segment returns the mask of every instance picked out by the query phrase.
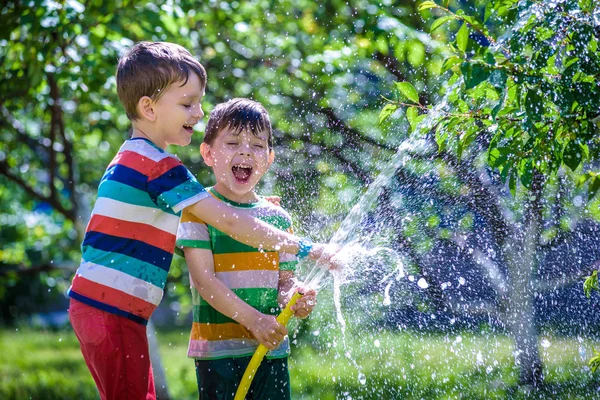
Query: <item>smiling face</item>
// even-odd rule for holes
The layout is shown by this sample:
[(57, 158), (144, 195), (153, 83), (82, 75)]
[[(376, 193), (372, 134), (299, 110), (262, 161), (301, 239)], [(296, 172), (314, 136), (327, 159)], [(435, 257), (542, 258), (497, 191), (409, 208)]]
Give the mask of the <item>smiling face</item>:
[(191, 73), (187, 82), (182, 86), (183, 82), (177, 82), (168, 87), (163, 95), (149, 105), (154, 116), (153, 133), (152, 138), (156, 145), (164, 149), (167, 145), (172, 144), (182, 146), (190, 144), (193, 133), (193, 126), (201, 120), (204, 115), (201, 105), (201, 101), (204, 94), (204, 87), (201, 83), (200, 79), (195, 73)]
[(239, 131), (227, 127), (220, 130), (211, 144), (202, 143), (201, 148), (202, 155), (207, 165), (213, 168), (217, 182), (215, 188), (220, 194), (236, 202), (243, 203), (256, 201), (257, 197), (254, 191), (256, 185), (267, 171), (274, 159), (274, 152), (269, 148), (268, 133), (259, 131), (255, 135), (249, 128), (244, 128)]

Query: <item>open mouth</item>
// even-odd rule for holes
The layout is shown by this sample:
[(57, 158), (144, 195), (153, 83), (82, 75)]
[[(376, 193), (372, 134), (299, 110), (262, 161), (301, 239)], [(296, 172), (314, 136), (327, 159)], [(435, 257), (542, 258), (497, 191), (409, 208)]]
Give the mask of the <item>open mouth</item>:
[(253, 169), (252, 167), (243, 165), (237, 165), (232, 167), (232, 172), (235, 179), (240, 183), (244, 183), (248, 182), (252, 173)]
[(193, 125), (189, 124), (185, 124), (184, 123), (183, 128), (190, 133), (193, 133)]

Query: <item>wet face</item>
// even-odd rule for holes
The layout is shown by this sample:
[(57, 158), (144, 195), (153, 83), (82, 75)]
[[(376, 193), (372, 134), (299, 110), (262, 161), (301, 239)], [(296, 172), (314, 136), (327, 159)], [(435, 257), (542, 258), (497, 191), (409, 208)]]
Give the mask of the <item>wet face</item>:
[(259, 132), (256, 136), (248, 129), (244, 129), (239, 132), (225, 128), (220, 131), (212, 144), (202, 143), (201, 151), (206, 163), (213, 168), (217, 182), (215, 189), (220, 193), (234, 201), (243, 202), (252, 200), (255, 196), (253, 191), (255, 186), (266, 172), (273, 161), (274, 157), (274, 152), (268, 148), (268, 132)]
[(158, 146), (165, 148), (167, 145), (172, 144), (183, 146), (190, 144), (193, 133), (193, 126), (199, 122), (204, 115), (201, 105), (204, 89), (199, 78), (195, 73), (191, 73), (187, 82), (182, 86), (182, 82), (172, 84), (159, 99), (152, 104), (152, 108), (155, 114), (155, 118)]

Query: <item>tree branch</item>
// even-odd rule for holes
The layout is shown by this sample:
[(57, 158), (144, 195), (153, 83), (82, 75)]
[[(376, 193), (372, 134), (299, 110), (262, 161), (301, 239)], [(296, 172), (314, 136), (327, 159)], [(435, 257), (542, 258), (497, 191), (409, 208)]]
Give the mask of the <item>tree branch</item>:
[(392, 151), (398, 150), (395, 147), (378, 141), (362, 134), (357, 130), (349, 126), (341, 119), (337, 116), (332, 108), (324, 107), (316, 111), (326, 116), (328, 121), (327, 126), (328, 128), (341, 134), (355, 145), (357, 145), (359, 141), (367, 143), (376, 147)]
[(398, 81), (407, 81), (406, 77), (401, 70), (401, 66), (399, 61), (394, 57), (387, 54), (382, 53), (381, 51), (377, 51), (373, 56), (373, 58), (381, 63)]
[(14, 182), (33, 198), (35, 198), (43, 202), (46, 202), (51, 205), (54, 209), (60, 213), (68, 219), (74, 222), (75, 220), (75, 215), (73, 211), (65, 208), (62, 205), (58, 200), (44, 195), (39, 193), (30, 186), (23, 180), (19, 177), (11, 173), (8, 163), (4, 160), (0, 160), (0, 174), (4, 175), (10, 180)]
[[(497, 246), (501, 249), (509, 233), (509, 226), (504, 217), (501, 206), (498, 202), (498, 196), (490, 184), (484, 181), (474, 173), (476, 166), (467, 164), (464, 160), (459, 160), (450, 153), (444, 152), (442, 153), (436, 153), (433, 157), (446, 162), (451, 167), (456, 171), (456, 176), (469, 187), (470, 195), (462, 197), (466, 204), (484, 218), (486, 219), (492, 228), (492, 233)], [(429, 160), (426, 155), (416, 154), (412, 158)]]
[[(74, 161), (72, 144), (68, 139), (66, 135), (62, 109), (60, 106), (61, 100), (58, 86), (52, 74), (48, 74), (48, 78), (51, 89), (50, 92), (54, 103), (52, 107), (53, 123), (57, 130), (63, 145), (63, 154), (65, 157), (65, 162), (67, 169), (66, 185), (70, 195), (72, 211), (75, 216), (77, 213), (77, 203), (75, 193)], [(54, 187), (53, 181), (50, 187)], [(55, 152), (53, 148), (52, 150), (53, 154)]]
[[(351, 173), (357, 177), (363, 184), (369, 184), (371, 181), (371, 175), (366, 171), (357, 163), (349, 159), (344, 156), (343, 148), (340, 146), (330, 147), (322, 146), (321, 149), (335, 158), (344, 166), (346, 171)], [(307, 135), (302, 135), (299, 137), (294, 137), (287, 134), (282, 134), (289, 140), (298, 140), (302, 141), (306, 145), (310, 145), (314, 144)]]
[[(35, 140), (30, 137), (25, 130), (24, 126), (14, 117), (10, 111), (6, 108), (2, 102), (0, 102), (0, 110), (2, 115), (5, 119), (0, 119), (0, 126), (9, 126), (13, 128), (17, 135), (19, 143), (24, 143), (37, 154), (46, 154), (49, 150), (47, 149), (51, 146), (44, 144), (43, 139)], [(4, 123), (8, 121), (8, 124)]]
[(71, 272), (69, 273), (75, 272), (78, 267), (77, 263), (71, 262), (58, 265), (52, 262), (50, 263), (32, 266), (18, 265), (0, 266), (0, 277), (5, 276), (11, 274), (17, 274), (20, 278), (27, 277), (36, 276), (43, 272), (64, 271)]
[[(388, 54), (385, 54), (378, 50), (373, 57), (378, 61), (399, 81), (409, 81), (402, 71), (401, 67), (401, 63), (394, 57)], [(428, 100), (427, 96), (423, 94), (419, 94), (419, 100), (420, 104), (428, 104)]]

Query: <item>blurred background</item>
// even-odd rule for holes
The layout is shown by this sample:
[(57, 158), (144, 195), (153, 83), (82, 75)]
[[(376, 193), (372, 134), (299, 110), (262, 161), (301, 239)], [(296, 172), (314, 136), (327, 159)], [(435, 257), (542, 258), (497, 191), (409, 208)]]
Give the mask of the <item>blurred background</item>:
[[(68, 322), (66, 291), (79, 262), (81, 241), (101, 176), (131, 127), (116, 95), (115, 70), (119, 56), (137, 41), (171, 41), (186, 47), (205, 67), (209, 76), (203, 110), (208, 113), (218, 103), (234, 97), (250, 97), (268, 109), (274, 127), (276, 160), (258, 192), (280, 196), (299, 234), (326, 243), (334, 236), (356, 254), (345, 277), (324, 277), (317, 307), (310, 319), (292, 322), (291, 390), (295, 399), (595, 398), (600, 395), (600, 379), (589, 366), (600, 331), (599, 292), (584, 293), (583, 282), (600, 263), (600, 216), (598, 153), (600, 11), (595, 1), (454, 0), (433, 2), (380, 0), (326, 1), (49, 1), (3, 1), (0, 10), (0, 399), (92, 399), (99, 398)], [(193, 361), (185, 358), (192, 310), (186, 262), (175, 257), (162, 303), (152, 319), (154, 365), (160, 399), (198, 398)], [(207, 187), (215, 182), (199, 153), (206, 117), (188, 148), (170, 148)], [(315, 267), (307, 262), (299, 267), (300, 280)]]

